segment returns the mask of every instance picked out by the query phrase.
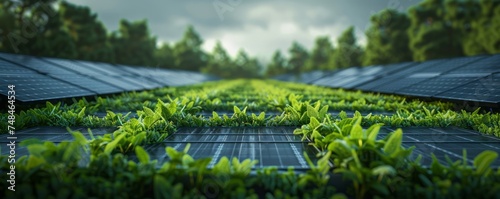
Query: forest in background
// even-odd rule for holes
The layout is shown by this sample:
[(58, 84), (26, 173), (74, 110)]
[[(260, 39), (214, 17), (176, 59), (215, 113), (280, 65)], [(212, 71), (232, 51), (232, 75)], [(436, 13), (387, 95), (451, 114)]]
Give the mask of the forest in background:
[(242, 78), (269, 77), (286, 73), (298, 74), (313, 70), (333, 70), (347, 67), (376, 65), (412, 61), (423, 61), (432, 59), (500, 53), (500, 0), (425, 0), (403, 12), (391, 9), (385, 9), (371, 16), (369, 27), (366, 31), (367, 43), (365, 47), (360, 46), (356, 40), (354, 27), (349, 27), (333, 43), (328, 35), (318, 36), (311, 51), (307, 49), (297, 42), (292, 43), (286, 55), (277, 49), (266, 67), (255, 58), (249, 55), (242, 48), (233, 59), (218, 41), (211, 52), (205, 52), (201, 47), (204, 41), (193, 26), (187, 26), (183, 36), (179, 41), (157, 45), (156, 39), (149, 31), (147, 20), (133, 21), (122, 19), (119, 23), (119, 30), (109, 31), (90, 8), (56, 0), (0, 0), (0, 52), (104, 62), (119, 64), (197, 71), (212, 74), (224, 78)]

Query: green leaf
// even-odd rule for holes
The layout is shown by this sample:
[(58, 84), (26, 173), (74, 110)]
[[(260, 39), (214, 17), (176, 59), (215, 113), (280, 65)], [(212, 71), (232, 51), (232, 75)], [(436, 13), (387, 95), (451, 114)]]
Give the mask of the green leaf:
[(122, 133), (116, 137), (115, 138), (113, 141), (107, 144), (104, 150), (104, 153), (109, 154), (117, 147), (119, 142), (124, 138), (126, 134), (124, 133)]
[(380, 130), (381, 126), (382, 125), (376, 124), (374, 126), (373, 124), (370, 128), (369, 127), (366, 131), (368, 137), (368, 141), (375, 142), (377, 138), (377, 136)]
[(265, 112), (261, 112), (258, 117), (258, 120), (262, 120), (261, 121), (265, 120)]
[(401, 146), (402, 142), (402, 131), (401, 129), (397, 129), (389, 138), (383, 149), (385, 153), (391, 156), (392, 156), (398, 152)]
[(224, 174), (229, 174), (230, 172), (230, 164), (229, 159), (225, 156), (223, 156), (219, 161), (218, 163), (214, 165), (213, 170), (216, 172)]
[(373, 169), (372, 170), (372, 174), (376, 176), (392, 176), (396, 174), (396, 170), (391, 166), (389, 165), (382, 165), (377, 167)]
[(312, 117), (314, 117), (319, 118), (319, 114), (317, 110), (313, 107), (311, 105), (307, 105), (307, 116)]
[(140, 146), (137, 146), (136, 145), (135, 150), (137, 157), (142, 164), (147, 164), (150, 160), (150, 158), (147, 152)]
[(319, 112), (320, 117), (324, 117), (328, 114), (328, 110), (329, 106), (328, 105), (324, 105), (326, 106), (323, 106)]
[(235, 115), (237, 115), (241, 113), (241, 111), (237, 106), (233, 106), (233, 110)]
[(319, 125), (320, 127), (320, 122), (314, 117), (310, 117), (310, 121), (309, 125), (311, 129), (316, 129)]
[(484, 175), (488, 174), (491, 170), (490, 166), (493, 161), (498, 157), (498, 153), (494, 151), (489, 150), (485, 150), (475, 157), (473, 163), (476, 168), (476, 173), (483, 175)]
[(350, 136), (351, 138), (358, 139), (362, 139), (363, 137), (363, 129), (360, 124), (355, 124), (351, 129)]

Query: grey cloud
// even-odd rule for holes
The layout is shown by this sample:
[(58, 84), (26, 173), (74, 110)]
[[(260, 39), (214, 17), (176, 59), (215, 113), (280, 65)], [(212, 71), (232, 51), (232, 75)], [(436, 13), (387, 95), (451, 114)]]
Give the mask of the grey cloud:
[[(231, 11), (224, 12), (222, 21), (212, 3), (218, 1), (229, 5), (228, 0), (148, 0), (144, 1), (122, 0), (108, 0), (104, 1), (92, 0), (68, 0), (76, 4), (89, 6), (94, 12), (98, 13), (99, 19), (105, 24), (109, 31), (117, 30), (120, 19), (136, 20), (147, 19), (152, 34), (162, 41), (175, 42), (181, 38), (186, 26), (190, 24), (194, 26), (206, 42), (205, 48), (210, 51), (215, 40), (220, 40), (230, 53), (234, 54), (239, 48), (243, 48), (252, 55), (265, 59), (269, 58), (274, 50), (279, 49), (286, 52), (294, 39), (310, 49), (317, 34), (328, 35), (334, 38), (339, 35), (341, 31), (351, 25), (355, 26), (358, 37), (363, 39), (364, 35), (363, 31), (369, 23), (369, 15), (389, 7), (404, 10), (419, 1), (415, 0), (380, 0), (376, 1), (370, 0), (318, 0), (304, 1), (276, 0), (272, 1), (258, 0), (240, 0), (240, 4), (231, 7)], [(294, 32), (286, 33), (287, 28)], [(229, 0), (235, 2), (239, 0)]]

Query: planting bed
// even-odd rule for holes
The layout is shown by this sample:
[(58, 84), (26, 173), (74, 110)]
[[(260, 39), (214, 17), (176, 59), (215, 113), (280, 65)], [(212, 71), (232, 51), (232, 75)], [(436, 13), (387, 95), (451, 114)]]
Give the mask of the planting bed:
[[(48, 196), (80, 198), (97, 197), (141, 198), (160, 197), (175, 198), (182, 197), (191, 198), (196, 197), (279, 198), (283, 197), (312, 198), (336, 197), (433, 198), (437, 197), (460, 198), (469, 196), (491, 198), (500, 197), (500, 162), (497, 158), (500, 147), (500, 114), (479, 109), (472, 111), (462, 110), (452, 103), (409, 100), (399, 96), (372, 94), (268, 80), (226, 80), (189, 86), (163, 88), (141, 92), (131, 92), (105, 97), (97, 97), (93, 100), (75, 98), (72, 103), (47, 103), (24, 105), (17, 111), (15, 124), (19, 143), (16, 150), (16, 192), (2, 190), (2, 198), (35, 197), (44, 198)], [(1, 126), (1, 158), (0, 166), (5, 173), (9, 171), (6, 123)], [(1, 187), (9, 187), (8, 181), (2, 180)], [(1, 120), (6, 121), (9, 114), (1, 114)]]

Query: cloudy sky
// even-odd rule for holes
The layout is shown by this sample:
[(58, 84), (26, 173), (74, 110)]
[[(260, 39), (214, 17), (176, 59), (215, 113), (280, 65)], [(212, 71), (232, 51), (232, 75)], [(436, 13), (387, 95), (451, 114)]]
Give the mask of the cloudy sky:
[(369, 19), (372, 14), (386, 8), (392, 8), (404, 11), (409, 7), (419, 2), (419, 0), (312, 0), (308, 1), (298, 0), (275, 0), (271, 1), (261, 0), (148, 0), (141, 1), (132, 0), (67, 0), (73, 3), (90, 7), (110, 31), (117, 30), (119, 22), (122, 18), (133, 21), (147, 19), (151, 33), (160, 41), (172, 43), (181, 39), (187, 25), (192, 24), (204, 40), (203, 48), (211, 52), (215, 43), (218, 39), (233, 57), (240, 48), (244, 48), (251, 56), (256, 56), (266, 63), (277, 48), (286, 53), (291, 45), (292, 41), (297, 41), (310, 50), (317, 36), (328, 35), (333, 42), (347, 27), (354, 25), (360, 45), (367, 43), (363, 32), (369, 26)]

